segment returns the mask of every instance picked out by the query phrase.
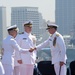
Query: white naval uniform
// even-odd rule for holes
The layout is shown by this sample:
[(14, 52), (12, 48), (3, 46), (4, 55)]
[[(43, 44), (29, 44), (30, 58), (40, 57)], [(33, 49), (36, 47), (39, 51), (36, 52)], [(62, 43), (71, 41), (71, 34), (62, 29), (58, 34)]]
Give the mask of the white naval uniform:
[[(19, 65), (18, 60), (21, 60), (20, 54), (19, 51), (15, 50), (14, 61), (14, 71), (13, 75), (20, 75), (20, 69), (19, 71), (20, 65), (20, 63)], [(19, 34), (17, 34), (17, 37), (16, 35), (15, 39), (17, 42), (17, 38), (19, 37)], [(18, 58), (19, 58), (20, 59), (18, 59)]]
[(4, 75), (5, 73), (4, 68), (1, 62), (0, 63), (0, 75)]
[[(21, 75), (33, 75), (33, 71), (36, 58), (36, 51), (31, 52), (21, 53), (21, 57), (23, 64), (21, 66)], [(19, 40), (18, 39), (18, 44), (19, 44), (21, 48), (29, 49), (34, 47), (36, 43), (35, 44), (36, 39), (35, 36), (31, 35), (33, 34), (29, 34), (25, 32), (23, 33), (25, 34), (21, 34)]]
[(26, 50), (27, 52), (28, 50), (20, 48), (16, 41), (14, 39), (10, 34), (6, 39), (3, 40), (2, 49), (3, 47), (4, 51), (2, 58), (2, 62), (5, 72), (5, 74), (3, 75), (13, 75), (14, 63), (14, 57), (13, 59), (14, 54), (14, 50), (16, 50), (22, 52)]
[[(54, 67), (56, 74), (57, 75), (59, 75), (59, 69), (60, 69), (59, 62), (61, 61), (65, 63), (61, 68), (61, 74), (60, 75), (66, 75), (66, 64), (65, 66), (67, 57), (66, 54), (66, 48), (62, 35), (60, 34), (56, 31), (53, 35), (49, 37), (46, 41), (41, 44), (35, 47), (39, 50), (40, 50), (40, 49), (45, 47), (49, 45), (51, 50), (52, 62), (53, 65), (54, 63)], [(53, 41), (55, 37), (57, 38), (56, 40), (56, 44), (57, 45), (53, 46)]]

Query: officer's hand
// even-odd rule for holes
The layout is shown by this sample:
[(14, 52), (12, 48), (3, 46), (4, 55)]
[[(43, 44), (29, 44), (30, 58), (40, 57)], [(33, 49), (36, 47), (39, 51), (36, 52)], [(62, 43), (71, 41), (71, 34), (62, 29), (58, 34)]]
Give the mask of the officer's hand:
[(64, 64), (64, 62), (60, 62), (60, 66), (63, 66)]
[(34, 51), (35, 50), (38, 48), (34, 47)]
[(16, 61), (20, 64), (22, 64), (22, 60), (18, 60)]
[(34, 48), (30, 48), (29, 52), (33, 52), (35, 49)]

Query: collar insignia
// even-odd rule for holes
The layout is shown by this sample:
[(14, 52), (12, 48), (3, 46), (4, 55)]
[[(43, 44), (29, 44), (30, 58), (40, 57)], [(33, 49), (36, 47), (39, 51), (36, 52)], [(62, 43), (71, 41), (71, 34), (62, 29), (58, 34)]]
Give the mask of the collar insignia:
[(28, 38), (23, 38), (23, 40), (26, 40)]

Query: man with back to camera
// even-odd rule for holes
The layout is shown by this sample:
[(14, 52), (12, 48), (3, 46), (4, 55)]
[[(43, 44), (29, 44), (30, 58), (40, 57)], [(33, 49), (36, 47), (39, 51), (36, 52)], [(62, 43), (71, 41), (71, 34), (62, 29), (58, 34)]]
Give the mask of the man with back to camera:
[[(20, 48), (15, 39), (15, 38), (17, 34), (17, 27), (18, 26), (14, 25), (7, 28), (7, 30), (9, 35), (3, 40), (2, 47), (4, 51), (3, 50), (2, 63), (4, 68), (5, 74), (3, 75), (13, 75), (14, 65), (14, 51), (16, 50), (20, 52), (29, 52), (31, 50), (29, 49), (24, 49)], [(19, 56), (18, 59), (20, 58)]]
[(47, 29), (50, 35), (48, 39), (34, 48), (34, 50), (41, 50), (41, 48), (45, 48), (44, 47), (49, 45), (51, 50), (52, 64), (54, 64), (54, 68), (56, 75), (66, 75), (66, 62), (67, 58), (66, 53), (66, 48), (64, 40), (61, 34), (57, 32), (58, 25), (54, 24), (47, 23), (49, 24), (47, 24)]
[[(36, 43), (36, 37), (35, 36), (31, 34), (32, 28), (32, 23), (34, 22), (30, 21), (26, 21), (24, 24), (24, 33), (20, 35), (20, 38), (19, 36), (17, 43), (18, 41), (18, 43), (21, 48), (25, 48), (26, 49), (35, 47)], [(33, 75), (34, 66), (36, 58), (36, 51), (32, 51), (34, 52), (29, 53), (31, 52), (21, 53), (21, 55), (22, 63), (20, 67), (20, 69), (21, 75)]]

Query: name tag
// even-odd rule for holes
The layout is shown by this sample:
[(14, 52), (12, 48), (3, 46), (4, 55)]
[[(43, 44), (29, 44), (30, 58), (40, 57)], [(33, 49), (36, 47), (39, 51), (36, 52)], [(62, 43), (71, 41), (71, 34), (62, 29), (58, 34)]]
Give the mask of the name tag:
[(26, 40), (28, 38), (23, 38), (23, 40)]
[(48, 39), (51, 41), (52, 41), (52, 39)]

